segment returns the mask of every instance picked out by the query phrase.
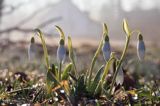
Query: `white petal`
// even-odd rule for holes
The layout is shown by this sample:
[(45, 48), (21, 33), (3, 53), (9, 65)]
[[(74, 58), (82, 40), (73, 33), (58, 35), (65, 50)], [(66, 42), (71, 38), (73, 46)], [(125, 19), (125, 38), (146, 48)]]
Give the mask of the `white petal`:
[(64, 46), (65, 45), (59, 45), (57, 52), (57, 58), (58, 62), (64, 62), (65, 60), (66, 54), (66, 50)]
[(36, 45), (32, 43), (31, 43), (28, 48), (28, 57), (30, 61), (33, 61), (35, 59), (36, 55)]
[(137, 54), (140, 61), (144, 60), (145, 54), (145, 46), (143, 41), (141, 39), (139, 42), (138, 40), (137, 47)]
[(124, 74), (122, 69), (121, 67), (117, 74), (116, 79), (116, 84), (119, 85), (119, 84), (122, 85), (124, 81)]
[(105, 61), (108, 61), (110, 57), (111, 52), (110, 43), (109, 42), (105, 42), (102, 48), (102, 50)]

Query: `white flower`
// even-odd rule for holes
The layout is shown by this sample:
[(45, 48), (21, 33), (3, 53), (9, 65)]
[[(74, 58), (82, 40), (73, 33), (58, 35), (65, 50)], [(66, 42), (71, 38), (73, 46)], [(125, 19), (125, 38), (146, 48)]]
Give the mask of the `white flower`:
[(66, 49), (65, 48), (63, 38), (62, 40), (61, 38), (60, 43), (57, 50), (57, 60), (58, 62), (62, 62), (62, 64), (65, 60), (66, 54)]
[(111, 49), (109, 41), (104, 41), (104, 43), (102, 47), (103, 56), (106, 62), (107, 61), (108, 61), (110, 57), (111, 51)]
[(119, 84), (122, 85), (124, 81), (124, 74), (122, 69), (121, 67), (118, 71), (116, 78), (116, 84), (119, 85)]
[(28, 55), (29, 61), (34, 61), (36, 56), (36, 47), (34, 37), (32, 37), (31, 40), (30, 44), (28, 48)]
[(145, 54), (145, 46), (142, 35), (139, 35), (137, 45), (137, 54), (140, 61), (144, 60)]

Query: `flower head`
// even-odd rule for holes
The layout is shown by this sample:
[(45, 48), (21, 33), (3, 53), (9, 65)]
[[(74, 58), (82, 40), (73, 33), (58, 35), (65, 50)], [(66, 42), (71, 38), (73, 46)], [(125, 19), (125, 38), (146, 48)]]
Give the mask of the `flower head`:
[(137, 49), (137, 54), (140, 61), (144, 60), (145, 54), (145, 45), (143, 39), (143, 37), (140, 33), (138, 36)]
[(62, 62), (62, 64), (65, 60), (66, 54), (66, 50), (64, 44), (64, 40), (62, 38), (59, 42), (59, 45), (57, 51), (57, 60), (58, 62)]
[(36, 55), (36, 49), (35, 40), (33, 36), (30, 41), (30, 44), (28, 48), (28, 57), (30, 61), (34, 60)]
[(102, 50), (105, 61), (108, 61), (110, 57), (111, 51), (111, 49), (109, 41), (109, 37), (107, 36), (105, 36), (104, 41), (102, 48)]

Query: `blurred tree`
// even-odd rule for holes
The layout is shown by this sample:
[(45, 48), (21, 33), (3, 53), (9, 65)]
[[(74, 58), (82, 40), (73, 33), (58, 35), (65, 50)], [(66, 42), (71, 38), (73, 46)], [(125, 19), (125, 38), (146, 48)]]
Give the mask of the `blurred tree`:
[[(22, 27), (22, 26), (26, 24), (31, 21), (32, 21), (33, 18), (36, 18), (34, 17), (43, 11), (49, 8), (50, 7), (54, 6), (55, 5), (50, 3), (46, 5), (37, 9), (38, 10), (33, 11), (33, 13), (27, 17), (24, 18), (19, 22), (15, 25), (11, 27), (3, 28), (5, 29), (0, 28), (0, 34), (6, 34), (6, 32), (8, 36), (9, 34), (10, 33), (14, 31), (17, 31), (23, 33), (28, 33), (33, 32), (34, 29), (32, 27), (30, 28), (26, 27), (28, 28)], [(30, 0), (26, 2), (19, 3), (18, 5), (14, 6), (12, 4), (10, 5), (6, 5), (2, 4), (4, 3), (4, 0), (0, 0), (0, 23), (3, 16), (4, 17), (10, 15), (14, 12), (16, 13), (19, 9), (19, 8), (28, 4), (31, 3), (31, 0)], [(36, 28), (40, 28), (41, 29), (54, 22), (57, 21), (61, 20), (63, 18), (60, 16), (52, 18), (51, 18), (43, 22), (37, 24), (36, 27)], [(2, 11), (4, 8), (8, 8), (9, 10), (2, 13)], [(45, 35), (50, 35), (49, 33), (45, 33)]]
[(3, 4), (4, 0), (0, 0), (0, 23), (1, 21), (2, 12)]

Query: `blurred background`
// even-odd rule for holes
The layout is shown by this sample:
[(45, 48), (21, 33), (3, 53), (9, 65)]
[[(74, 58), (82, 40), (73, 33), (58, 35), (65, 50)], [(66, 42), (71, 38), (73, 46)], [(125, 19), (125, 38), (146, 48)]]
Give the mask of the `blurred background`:
[(8, 37), (12, 39), (22, 39), (26, 38), (33, 29), (38, 28), (42, 29), (45, 34), (50, 36), (57, 37), (57, 34), (54, 26), (57, 25), (61, 26), (65, 30), (66, 35), (70, 35), (75, 38), (90, 38), (90, 40), (96, 40), (101, 37), (102, 31), (102, 23), (106, 22), (109, 28), (109, 33), (110, 37), (114, 40), (120, 40), (124, 39), (124, 34), (122, 28), (122, 21), (125, 17), (128, 20), (129, 24), (132, 29), (139, 29), (142, 33), (146, 41), (154, 43), (159, 45), (160, 35), (160, 1), (158, 0), (0, 0), (0, 37), (5, 38), (3, 37)]
[[(137, 66), (138, 60), (136, 54), (136, 41), (136, 36), (133, 36), (132, 40), (132, 44), (129, 48), (131, 49), (127, 56), (133, 58), (132, 70), (139, 70), (136, 72), (144, 72), (149, 74), (154, 72), (158, 76), (160, 72), (160, 42), (160, 0), (0, 0), (0, 60), (0, 69), (6, 69), (19, 71), (26, 70), (32, 70), (28, 69), (28, 64), (26, 64), (27, 58), (27, 47), (28, 47), (30, 39), (34, 34), (32, 29), (39, 28), (43, 31), (46, 36), (47, 42), (51, 46), (48, 46), (49, 52), (52, 61), (56, 61), (56, 52), (58, 41), (58, 34), (55, 29), (55, 25), (60, 26), (64, 31), (66, 36), (71, 35), (73, 40), (73, 42), (78, 59), (81, 68), (87, 67), (97, 47), (102, 35), (102, 23), (106, 23), (108, 26), (110, 39), (113, 50), (120, 54), (123, 49), (118, 46), (124, 47), (125, 36), (122, 27), (122, 22), (124, 18), (128, 20), (131, 29), (136, 29), (141, 31), (145, 41), (146, 45), (146, 60), (143, 64), (143, 66)], [(39, 55), (37, 53), (37, 58), (40, 60), (37, 66), (38, 67), (42, 65), (42, 59), (43, 53), (40, 43), (37, 50)], [(99, 64), (104, 62), (102, 55), (99, 59)], [(38, 40), (36, 37), (36, 42)], [(88, 59), (86, 62), (86, 57)]]

